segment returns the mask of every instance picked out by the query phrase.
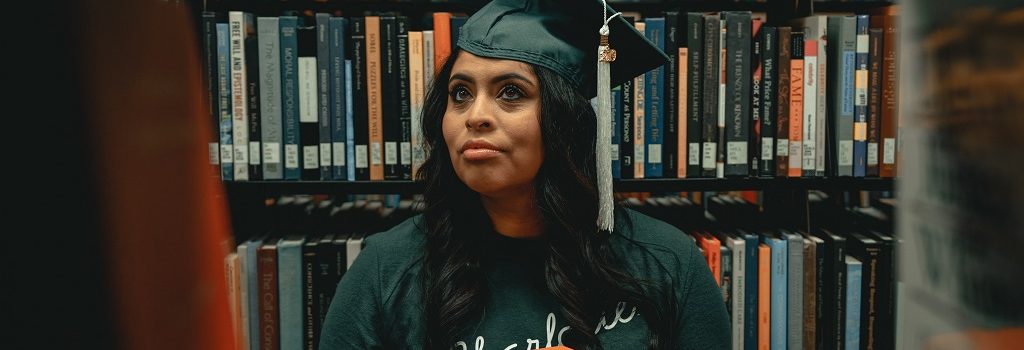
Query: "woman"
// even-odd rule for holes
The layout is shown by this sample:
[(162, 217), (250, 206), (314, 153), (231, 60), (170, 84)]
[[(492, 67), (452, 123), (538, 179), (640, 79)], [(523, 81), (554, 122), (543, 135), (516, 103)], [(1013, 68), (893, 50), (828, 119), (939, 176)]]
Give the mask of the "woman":
[[(466, 22), (456, 50), (439, 72), (426, 97), (422, 126), (430, 155), (416, 177), (426, 183), (426, 213), (367, 239), (366, 247), (339, 285), (321, 334), (321, 349), (391, 348), (396, 349), (534, 349), (562, 345), (575, 349), (719, 349), (729, 347), (729, 325), (722, 297), (702, 257), (691, 240), (672, 226), (629, 210), (617, 209), (613, 232), (598, 229), (598, 191), (595, 162), (595, 112), (588, 99), (596, 94), (593, 87), (597, 31), (602, 22), (578, 18), (580, 8), (602, 9), (592, 2), (492, 1)], [(632, 54), (655, 53), (614, 62), (611, 75), (621, 82), (665, 61), (663, 56), (619, 18), (611, 19), (611, 43)]]

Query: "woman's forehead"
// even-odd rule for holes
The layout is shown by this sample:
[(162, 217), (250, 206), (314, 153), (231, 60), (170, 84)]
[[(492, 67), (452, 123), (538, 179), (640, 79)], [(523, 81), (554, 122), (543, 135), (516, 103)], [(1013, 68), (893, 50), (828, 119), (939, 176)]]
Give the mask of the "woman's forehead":
[(509, 59), (491, 58), (479, 56), (466, 52), (460, 52), (452, 69), (452, 76), (460, 75), (469, 77), (475, 80), (487, 80), (491, 77), (503, 76), (511, 73), (515, 73), (535, 82), (537, 78), (531, 66), (523, 62)]

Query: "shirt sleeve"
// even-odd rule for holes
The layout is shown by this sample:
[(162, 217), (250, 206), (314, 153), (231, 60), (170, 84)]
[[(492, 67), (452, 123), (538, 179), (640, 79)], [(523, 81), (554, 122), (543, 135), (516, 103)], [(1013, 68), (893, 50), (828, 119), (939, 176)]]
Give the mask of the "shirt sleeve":
[(383, 343), (381, 315), (380, 258), (376, 245), (367, 242), (366, 249), (362, 251), (345, 274), (338, 285), (322, 327), (319, 348), (324, 350), (343, 349), (383, 349)]
[(686, 270), (682, 272), (682, 288), (677, 289), (678, 305), (678, 318), (677, 323), (680, 328), (679, 337), (676, 342), (679, 349), (729, 349), (731, 345), (731, 334), (730, 323), (721, 290), (715, 281), (706, 262), (698, 251), (695, 245), (687, 244), (686, 248), (682, 254), (683, 266)]

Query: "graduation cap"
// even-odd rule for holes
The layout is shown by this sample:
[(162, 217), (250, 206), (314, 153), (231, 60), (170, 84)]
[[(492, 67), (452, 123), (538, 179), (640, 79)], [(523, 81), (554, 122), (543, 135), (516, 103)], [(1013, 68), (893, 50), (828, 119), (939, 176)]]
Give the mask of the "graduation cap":
[(599, 200), (598, 228), (611, 232), (613, 227), (611, 165), (611, 102), (610, 89), (668, 62), (668, 57), (603, 1), (597, 0), (494, 0), (480, 9), (462, 26), (457, 45), (461, 49), (478, 56), (514, 60), (545, 67), (570, 82), (583, 97), (590, 98), (597, 97), (597, 141), (596, 145)]

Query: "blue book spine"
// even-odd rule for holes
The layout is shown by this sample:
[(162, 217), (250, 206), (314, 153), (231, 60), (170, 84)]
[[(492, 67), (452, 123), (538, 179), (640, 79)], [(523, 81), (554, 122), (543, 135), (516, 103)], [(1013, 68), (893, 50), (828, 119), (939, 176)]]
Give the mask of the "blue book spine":
[[(665, 69), (663, 65), (645, 73), (644, 79), (645, 117), (644, 141), (646, 149), (646, 160), (644, 166), (644, 177), (649, 178), (659, 178), (663, 176), (662, 155), (663, 134), (662, 132), (665, 101), (664, 90), (664, 81)], [(665, 27), (664, 18), (646, 18), (645, 23), (645, 36), (652, 44), (660, 49), (664, 50), (664, 33)]]
[(299, 148), (300, 139), (299, 130), (298, 81), (298, 45), (297, 34), (298, 18), (293, 16), (280, 16), (279, 21), (280, 28), (281, 72), (282, 117), (285, 169), (284, 180), (301, 180), (301, 174)]
[(330, 107), (331, 130), (330, 136), (331, 142), (331, 180), (346, 180), (348, 171), (346, 166), (347, 154), (347, 119), (346, 108), (347, 104), (345, 83), (346, 79), (345, 52), (346, 29), (348, 25), (346, 18), (334, 17), (329, 19), (330, 33)]
[(301, 238), (283, 239), (278, 246), (278, 275), (279, 305), (279, 329), (281, 350), (301, 350), (303, 346), (303, 311), (302, 252), (302, 246), (305, 240)]
[(226, 23), (216, 23), (217, 37), (217, 52), (219, 108), (220, 122), (219, 128), (220, 136), (220, 150), (221, 172), (222, 180), (228, 181), (233, 180), (233, 172), (232, 118), (231, 85), (229, 67), (230, 58), (229, 39), (229, 29)]
[(755, 234), (743, 233), (740, 237), (745, 240), (745, 290), (744, 301), (745, 305), (744, 312), (744, 349), (749, 350), (756, 350), (757, 346), (757, 317), (758, 295), (758, 238)]
[[(353, 126), (354, 111), (353, 107), (354, 103), (352, 92), (352, 60), (345, 60), (345, 94), (346, 98), (345, 113), (346, 125)], [(356, 181), (355, 168), (355, 159), (356, 155), (355, 150), (355, 133), (353, 127), (347, 127), (345, 131), (346, 149), (346, 163), (350, 165), (347, 168), (347, 181)]]
[(258, 260), (258, 251), (262, 240), (256, 239), (246, 242), (247, 248), (245, 253), (246, 265), (250, 267), (246, 272), (245, 281), (250, 292), (248, 294), (248, 300), (244, 301), (250, 316), (248, 325), (242, 325), (249, 328), (249, 338), (250, 350), (259, 350), (260, 344), (259, 309), (259, 302), (260, 296), (259, 289)]
[(618, 127), (618, 122), (621, 118), (620, 114), (621, 110), (621, 86), (618, 86), (612, 89), (611, 98), (611, 109), (612, 142), (611, 140), (612, 148), (611, 152), (612, 158), (611, 162), (612, 168), (612, 175), (614, 179), (621, 179), (621, 163), (619, 159), (619, 145), (621, 138), (621, 128)]
[(867, 146), (868, 76), (869, 38), (868, 32), (869, 26), (869, 15), (858, 15), (856, 19), (856, 61), (855, 84), (855, 113), (853, 142), (854, 146), (853, 155), (853, 177), (865, 177), (867, 165)]
[(846, 285), (845, 330), (845, 349), (859, 349), (860, 325), (862, 269), (862, 263), (858, 260), (850, 256), (845, 257), (847, 274)]
[(788, 342), (787, 334), (788, 296), (788, 268), (787, 264), (788, 254), (787, 244), (785, 240), (778, 238), (767, 238), (766, 242), (771, 248), (771, 266), (770, 270), (771, 280), (770, 333), (770, 341), (772, 349), (786, 349)]

